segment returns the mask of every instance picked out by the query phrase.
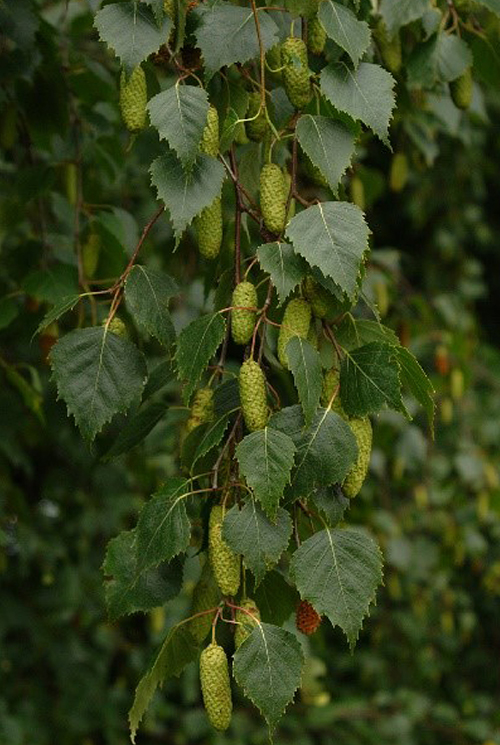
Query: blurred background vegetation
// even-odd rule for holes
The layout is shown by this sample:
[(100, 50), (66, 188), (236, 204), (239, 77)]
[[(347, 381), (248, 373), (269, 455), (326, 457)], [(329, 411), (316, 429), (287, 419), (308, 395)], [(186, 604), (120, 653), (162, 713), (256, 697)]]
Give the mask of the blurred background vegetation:
[[(53, 325), (41, 337), (32, 337), (49, 306), (79, 286), (74, 256), (75, 234), (85, 240), (91, 228), (102, 237), (96, 277), (117, 276), (144, 225), (156, 208), (146, 168), (159, 147), (153, 132), (145, 132), (131, 148), (118, 118), (117, 65), (98, 42), (91, 24), (98, 2), (17, 2), (0, 3), (0, 147), (0, 520), (0, 744), (9, 745), (120, 745), (128, 741), (127, 716), (135, 685), (169, 625), (185, 613), (192, 584), (188, 562), (184, 593), (161, 609), (111, 624), (106, 620), (100, 567), (108, 539), (133, 524), (138, 508), (162, 479), (173, 471), (176, 445), (168, 414), (139, 447), (111, 462), (101, 460), (109, 433), (89, 452), (56, 396), (45, 357), (59, 330)], [(393, 413), (379, 415), (369, 479), (350, 510), (349, 523), (366, 525), (379, 539), (386, 558), (385, 582), (352, 656), (341, 634), (325, 623), (318, 635), (305, 642), (308, 661), (301, 692), (279, 727), (275, 743), (358, 745), (386, 744), (417, 745), (500, 743), (500, 468), (500, 209), (500, 95), (477, 91), (472, 112), (461, 115), (445, 95), (411, 96), (399, 82), (400, 107), (391, 136), (410, 163), (409, 181), (400, 193), (388, 189), (391, 153), (369, 139), (355, 171), (363, 183), (375, 247), (365, 292), (379, 302), (386, 322), (415, 353), (436, 387), (436, 435), (433, 441), (421, 414), (411, 423)], [(194, 663), (179, 680), (170, 681), (156, 697), (137, 741), (142, 745), (210, 743), (257, 745), (267, 742), (267, 730), (247, 701), (240, 699), (228, 734), (213, 734), (203, 713)], [(166, 219), (154, 229), (143, 257), (154, 265), (168, 265), (184, 289), (173, 315), (179, 327), (205, 301), (195, 253), (188, 237), (176, 259)], [(500, 68), (479, 63), (474, 73), (488, 81)], [(159, 90), (156, 67), (150, 62), (147, 76), (151, 94)], [(179, 400), (175, 384), (164, 392), (166, 403)], [(68, 329), (79, 322), (77, 310), (61, 322)], [(161, 350), (149, 342), (148, 355), (153, 362)]]

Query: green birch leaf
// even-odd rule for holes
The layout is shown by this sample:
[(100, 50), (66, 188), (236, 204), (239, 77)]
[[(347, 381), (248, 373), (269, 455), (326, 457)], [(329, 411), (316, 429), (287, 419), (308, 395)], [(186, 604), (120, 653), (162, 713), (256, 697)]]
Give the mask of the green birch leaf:
[(400, 367), (400, 376), (403, 386), (406, 386), (414, 397), (422, 406), (427, 415), (431, 431), (433, 431), (434, 411), (434, 390), (431, 382), (417, 360), (411, 352), (404, 347), (398, 347), (396, 350), (397, 359)]
[(319, 614), (326, 614), (333, 626), (339, 625), (347, 636), (351, 649), (355, 646), (362, 624), (363, 619), (375, 597), (376, 590), (382, 579), (382, 557), (379, 547), (371, 537), (364, 532), (352, 529), (325, 529), (306, 540), (292, 556), (290, 571), (302, 598), (308, 600)]
[(322, 511), (331, 527), (335, 527), (343, 518), (345, 511), (350, 505), (350, 500), (344, 496), (340, 484), (336, 484), (328, 487), (320, 487), (311, 494), (310, 498), (317, 508)]
[(355, 319), (351, 314), (347, 314), (345, 318), (335, 331), (335, 337), (340, 346), (349, 351), (356, 348), (372, 342), (386, 342), (395, 346), (399, 346), (399, 339), (392, 329), (390, 329), (375, 321), (363, 319)]
[(149, 398), (154, 395), (173, 380), (176, 376), (176, 372), (174, 368), (172, 360), (168, 359), (162, 361), (155, 365), (149, 373), (148, 380), (144, 389), (142, 399), (143, 403)]
[(395, 80), (391, 74), (378, 65), (370, 63), (361, 63), (355, 72), (343, 64), (329, 64), (321, 73), (321, 88), (324, 95), (338, 110), (346, 113), (355, 120), (360, 120), (368, 127), (390, 148), (388, 129), (395, 103), (395, 96), (393, 90)]
[(34, 335), (39, 334), (49, 326), (65, 314), (74, 308), (81, 298), (81, 296), (77, 294), (65, 298), (54, 305), (54, 307), (49, 310), (37, 328)]
[(136, 413), (126, 420), (113, 444), (103, 456), (104, 461), (110, 460), (128, 452), (142, 442), (149, 434), (162, 418), (166, 414), (167, 406), (165, 402), (154, 402), (150, 401), (142, 405)]
[(178, 288), (174, 280), (163, 272), (140, 265), (135, 265), (128, 275), (125, 286), (125, 297), (127, 305), (135, 321), (149, 333), (156, 337), (165, 347), (169, 348), (175, 340), (175, 332), (168, 309), (169, 298), (178, 293)]
[(162, 605), (168, 600), (178, 595), (182, 586), (182, 565), (178, 559), (170, 563), (161, 563), (159, 566), (142, 571), (138, 571), (138, 557), (137, 534), (136, 530), (122, 532), (109, 542), (103, 567), (106, 578), (105, 587), (106, 603), (110, 619), (114, 620), (120, 616), (150, 609)]
[(289, 341), (286, 347), (286, 353), (302, 407), (306, 426), (310, 425), (318, 406), (322, 388), (322, 372), (321, 359), (319, 354), (308, 341), (296, 336)]
[(223, 340), (226, 328), (225, 318), (219, 313), (202, 316), (192, 322), (182, 330), (178, 339), (176, 356), (179, 378), (186, 381), (184, 397), (187, 402), (196, 387), (205, 368)]
[[(221, 67), (231, 65), (236, 62), (243, 63), (259, 56), (259, 44), (255, 29), (255, 23), (251, 7), (239, 7), (226, 2), (219, 2), (209, 7), (198, 7), (195, 14), (201, 21), (194, 33), (202, 53), (206, 76), (209, 80)], [(266, 12), (260, 11), (259, 16), (261, 41), (266, 52), (279, 41), (277, 25)]]
[(294, 634), (267, 623), (259, 623), (234, 654), (233, 661), (233, 674), (238, 684), (263, 715), (272, 731), (284, 712), (287, 706), (292, 700), (300, 682), (303, 660), (303, 655), (301, 646)]
[(77, 425), (85, 438), (92, 441), (105, 424), (117, 413), (126, 411), (136, 397), (140, 395), (146, 379), (147, 372), (143, 356), (134, 344), (101, 326), (74, 330), (60, 339), (51, 350), (50, 361), (59, 396), (65, 401), (69, 414), (73, 415)]
[(476, 0), (476, 1), (490, 10), (500, 16), (500, 0)]
[(401, 396), (401, 389), (400, 372), (397, 348), (384, 342), (372, 342), (347, 353), (341, 365), (340, 389), (342, 406), (348, 416), (364, 416), (371, 413), (376, 413), (385, 405), (398, 411), (406, 412)]
[(359, 271), (364, 256), (368, 248), (369, 229), (361, 211), (356, 205), (344, 202), (323, 202), (310, 207), (297, 214), (290, 222), (286, 230), (286, 235), (291, 241), (296, 252), (303, 256), (311, 266), (317, 266), (325, 276), (331, 278), (349, 297), (354, 298), (357, 292)]
[(351, 130), (344, 124), (324, 116), (314, 116), (307, 114), (301, 116), (297, 124), (296, 133), (301, 146), (314, 165), (318, 167), (327, 180), (329, 185), (333, 192), (337, 191), (340, 180), (346, 170), (350, 166), (355, 146), (355, 137)]
[(380, 7), (380, 11), (390, 36), (394, 36), (398, 32), (400, 28), (422, 17), (431, 7), (429, 0), (381, 0)]
[(233, 378), (226, 380), (214, 389), (214, 406), (216, 416), (228, 415), (229, 414), (240, 408), (239, 386), (237, 378)]
[(246, 567), (254, 574), (256, 587), (260, 584), (266, 574), (279, 560), (282, 554), (286, 550), (292, 531), (292, 522), (289, 514), (284, 508), (278, 508), (274, 522), (271, 522), (259, 505), (253, 500), (249, 500), (240, 511), (237, 504), (226, 513), (223, 526), (223, 538), (236, 553), (241, 553), (244, 559)]
[(187, 664), (195, 660), (198, 655), (198, 645), (185, 625), (181, 626), (174, 626), (167, 635), (159, 652), (149, 670), (141, 679), (136, 689), (134, 701), (128, 715), (131, 740), (134, 744), (139, 724), (150, 703), (157, 688), (162, 685), (164, 681), (170, 677), (179, 677)]
[(181, 162), (186, 166), (191, 165), (196, 158), (203, 131), (206, 123), (209, 106), (208, 95), (202, 88), (189, 85), (175, 85), (151, 98), (148, 104), (151, 124), (157, 129), (161, 139), (166, 139), (171, 148), (175, 151)]
[(352, 11), (339, 3), (329, 0), (320, 3), (318, 15), (328, 36), (339, 46), (347, 52), (356, 67), (360, 59), (367, 50), (370, 44), (371, 36), (370, 28), (366, 22), (358, 20)]
[(219, 161), (212, 157), (203, 154), (199, 155), (197, 160), (189, 171), (185, 171), (180, 161), (172, 151), (168, 151), (163, 155), (158, 157), (152, 164), (150, 170), (152, 184), (156, 187), (158, 196), (165, 204), (169, 211), (177, 242), (186, 228), (197, 215), (220, 195), (224, 178), (224, 167)]
[(229, 421), (228, 415), (224, 414), (215, 421), (210, 423), (203, 424), (197, 427), (188, 434), (182, 446), (182, 460), (184, 465), (193, 474), (193, 470), (197, 462), (219, 444), (227, 428)]
[(115, 53), (120, 59), (123, 65), (130, 71), (138, 65), (150, 55), (158, 50), (168, 37), (172, 27), (172, 21), (165, 15), (161, 24), (157, 24), (153, 11), (143, 3), (135, 2), (119, 2), (107, 5), (96, 13), (94, 23), (100, 37)]
[(254, 597), (261, 614), (262, 621), (280, 626), (286, 621), (295, 610), (299, 599), (296, 589), (289, 584), (278, 570), (271, 570), (252, 592), (252, 597)]
[(412, 87), (432, 88), (438, 82), (449, 82), (460, 76), (472, 63), (472, 53), (466, 42), (454, 35), (443, 32), (433, 36), (427, 41), (417, 46), (409, 59), (407, 68), (408, 74), (408, 84)]
[(70, 297), (78, 295), (78, 272), (76, 267), (63, 263), (59, 263), (42, 270), (36, 270), (32, 272), (23, 280), (22, 287), (27, 294), (41, 302), (45, 302), (58, 305)]
[(186, 498), (191, 492), (190, 482), (181, 477), (172, 477), (147, 501), (140, 513), (136, 529), (137, 537), (137, 551), (138, 555), (137, 572), (139, 573), (164, 561), (168, 561), (186, 549), (189, 543), (191, 531), (191, 524), (187, 516), (185, 502)]
[(292, 474), (290, 493), (294, 498), (307, 498), (318, 487), (342, 482), (356, 458), (358, 450), (355, 438), (350, 427), (339, 415), (322, 408), (318, 410), (310, 426), (306, 428), (302, 411), (300, 406), (296, 405), (284, 409), (273, 415), (269, 422), (269, 426), (287, 434), (294, 442), (297, 450), (295, 458), (295, 468)]
[(269, 274), (277, 290), (280, 306), (284, 302), (293, 290), (304, 278), (307, 272), (307, 266), (303, 259), (295, 253), (292, 246), (287, 243), (275, 242), (261, 245), (257, 250), (257, 254), (261, 268)]
[(240, 467), (241, 472), (269, 517), (274, 521), (277, 511), (279, 502), (286, 486), (290, 481), (290, 473), (294, 462), (295, 446), (291, 438), (277, 430), (267, 427), (247, 435), (239, 444), (236, 449), (236, 454)]

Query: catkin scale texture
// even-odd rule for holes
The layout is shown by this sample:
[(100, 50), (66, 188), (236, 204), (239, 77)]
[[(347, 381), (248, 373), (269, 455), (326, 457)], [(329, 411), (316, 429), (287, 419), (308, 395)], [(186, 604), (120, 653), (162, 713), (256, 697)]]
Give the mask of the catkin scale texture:
[[(195, 615), (198, 613), (208, 610), (217, 606), (220, 598), (220, 594), (211, 570), (210, 562), (207, 561), (203, 568), (200, 578), (195, 586), (193, 590), (193, 597), (191, 609), (191, 615)], [(194, 618), (189, 622), (189, 630), (197, 642), (200, 643), (205, 639), (211, 629), (213, 618), (213, 614), (208, 613)]]
[(322, 621), (321, 617), (307, 600), (301, 600), (297, 607), (296, 614), (296, 626), (298, 630), (306, 635), (312, 635), (319, 627)]
[(283, 173), (278, 165), (270, 163), (263, 165), (260, 176), (260, 206), (265, 225), (272, 233), (281, 234), (285, 226), (286, 218), (286, 185)]
[(213, 391), (210, 387), (205, 387), (196, 392), (191, 408), (191, 413), (186, 425), (187, 432), (191, 431), (196, 427), (212, 420), (215, 414), (213, 399)]
[(209, 556), (210, 562), (215, 579), (223, 595), (236, 595), (239, 589), (241, 564), (240, 556), (234, 553), (222, 538), (222, 527), (225, 511), (221, 505), (214, 505), (211, 511), (209, 521)]
[(199, 251), (201, 255), (208, 259), (213, 259), (218, 256), (222, 242), (223, 232), (222, 206), (220, 197), (217, 197), (212, 204), (202, 210), (202, 212), (195, 219), (194, 223), (197, 234)]
[(234, 307), (231, 313), (231, 331), (234, 342), (238, 344), (247, 344), (251, 338), (255, 327), (256, 311), (249, 309), (257, 307), (257, 295), (255, 287), (251, 282), (243, 281), (236, 286), (233, 292), (231, 305)]
[(451, 96), (453, 101), (458, 108), (464, 110), (469, 108), (472, 100), (473, 86), (473, 80), (470, 66), (463, 74), (449, 84)]
[(260, 612), (256, 605), (254, 600), (248, 598), (240, 603), (240, 607), (248, 611), (252, 616), (242, 610), (236, 610), (235, 619), (238, 624), (236, 627), (235, 636), (235, 644), (236, 650), (250, 634), (260, 620)]
[(138, 132), (146, 126), (147, 116), (146, 106), (147, 104), (147, 90), (145, 74), (143, 69), (140, 65), (133, 70), (128, 80), (124, 70), (122, 70), (120, 81), (120, 107), (124, 123), (131, 132)]
[(298, 109), (304, 108), (309, 102), (311, 98), (311, 94), (310, 75), (308, 65), (307, 47), (301, 38), (289, 37), (283, 43), (281, 47), (281, 60), (284, 67), (282, 73), (285, 90), (288, 97), (293, 106)]
[(282, 365), (287, 369), (289, 365), (286, 353), (286, 346), (292, 337), (297, 336), (305, 339), (308, 335), (312, 313), (310, 304), (301, 298), (294, 298), (287, 304), (278, 338), (278, 357)]
[(324, 49), (327, 37), (326, 32), (318, 16), (314, 16), (308, 23), (308, 34), (307, 45), (310, 52), (315, 55), (321, 55)]
[(219, 149), (219, 118), (217, 110), (213, 105), (210, 105), (207, 116), (207, 122), (203, 131), (202, 138), (200, 144), (200, 150), (205, 154), (213, 157), (217, 157)]
[(355, 463), (347, 475), (342, 485), (343, 492), (347, 498), (354, 498), (358, 494), (365, 480), (370, 460), (372, 443), (372, 424), (367, 416), (362, 418), (352, 418), (348, 420), (349, 425), (356, 439), (358, 450), (358, 456)]
[(232, 713), (232, 700), (227, 657), (223, 648), (213, 643), (204, 649), (200, 656), (200, 681), (204, 705), (210, 722), (215, 729), (223, 731), (229, 727)]
[(264, 374), (259, 364), (253, 360), (247, 360), (241, 365), (239, 376), (239, 389), (242, 412), (247, 428), (251, 431), (262, 429), (266, 426), (268, 418), (268, 412), (265, 379)]
[(249, 94), (249, 99), (246, 117), (250, 120), (245, 123), (246, 133), (249, 139), (258, 142), (263, 141), (268, 129), (268, 124), (265, 113), (264, 108), (261, 108), (261, 96), (259, 92), (253, 92)]

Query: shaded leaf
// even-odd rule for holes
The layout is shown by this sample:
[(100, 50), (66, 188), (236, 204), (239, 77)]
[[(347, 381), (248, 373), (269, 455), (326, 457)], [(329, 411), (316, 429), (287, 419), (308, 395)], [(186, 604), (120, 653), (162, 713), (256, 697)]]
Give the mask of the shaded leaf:
[(346, 170), (350, 166), (355, 146), (355, 138), (351, 130), (344, 124), (324, 116), (314, 116), (307, 114), (301, 116), (297, 124), (296, 131), (298, 139), (302, 148), (316, 167), (318, 167), (327, 180), (332, 191), (336, 192), (341, 178)]
[(194, 661), (198, 655), (198, 647), (195, 640), (185, 626), (175, 626), (169, 631), (155, 660), (149, 670), (141, 679), (136, 689), (134, 701), (128, 716), (132, 743), (135, 743), (135, 737), (140, 722), (151, 701), (156, 690), (168, 677), (178, 677), (189, 662)]
[(127, 419), (121, 428), (116, 439), (110, 448), (103, 456), (105, 460), (109, 460), (127, 452), (142, 442), (149, 434), (165, 414), (167, 410), (167, 405), (163, 402), (148, 402), (140, 407), (134, 415)]
[(149, 333), (156, 337), (167, 348), (171, 346), (175, 339), (175, 332), (168, 309), (168, 304), (170, 297), (178, 293), (178, 288), (174, 280), (164, 273), (144, 266), (136, 264), (130, 272), (127, 278), (125, 288), (125, 295), (126, 301), (135, 321)]
[(177, 241), (179, 240), (184, 230), (203, 209), (211, 204), (220, 194), (224, 177), (224, 166), (214, 158), (203, 154), (199, 155), (191, 170), (185, 171), (181, 162), (171, 150), (153, 162), (150, 168), (152, 184), (156, 187), (158, 196), (165, 204), (169, 211)]
[(472, 63), (472, 54), (466, 42), (454, 35), (442, 32), (435, 35), (415, 49), (408, 62), (408, 82), (410, 86), (417, 87), (431, 88), (438, 82), (449, 82), (460, 76)]
[(296, 336), (289, 341), (286, 347), (286, 354), (298, 393), (304, 416), (306, 427), (310, 424), (318, 406), (321, 394), (323, 377), (322, 372), (321, 359), (318, 351), (314, 349), (310, 343), (300, 337)]
[(280, 626), (284, 623), (295, 610), (299, 597), (296, 589), (289, 584), (278, 570), (273, 570), (267, 573), (256, 589), (252, 590), (252, 597), (254, 597), (260, 612), (263, 621)]
[(213, 422), (203, 424), (197, 427), (189, 433), (184, 442), (182, 448), (182, 459), (183, 463), (192, 473), (197, 461), (219, 444), (227, 428), (229, 421), (228, 414), (224, 414)]
[(399, 346), (399, 339), (393, 330), (375, 321), (363, 319), (355, 319), (351, 314), (347, 314), (343, 321), (335, 330), (335, 337), (340, 346), (349, 351), (356, 348), (372, 342), (386, 342), (395, 346)]
[(391, 36), (395, 34), (401, 27), (406, 25), (415, 20), (421, 18), (430, 7), (429, 0), (381, 0), (380, 7), (380, 13), (383, 18), (388, 31)]
[(396, 353), (400, 368), (400, 376), (402, 384), (408, 387), (411, 393), (424, 409), (428, 418), (431, 429), (433, 431), (434, 409), (434, 390), (431, 382), (415, 357), (409, 350), (403, 347), (398, 347)]
[(370, 28), (366, 22), (358, 20), (353, 12), (339, 3), (329, 0), (320, 3), (318, 16), (327, 34), (334, 42), (348, 53), (355, 67), (370, 45), (371, 35)]
[(300, 283), (307, 273), (307, 266), (302, 258), (295, 253), (292, 246), (287, 243), (276, 242), (261, 245), (257, 250), (258, 259), (262, 269), (269, 274), (276, 288), (278, 295), (280, 304), (282, 304), (295, 287)]
[(180, 378), (186, 381), (184, 392), (184, 399), (188, 401), (209, 361), (223, 340), (226, 328), (225, 318), (219, 313), (204, 315), (190, 323), (179, 335), (176, 354), (176, 360)]
[(389, 344), (381, 342), (372, 342), (346, 354), (341, 366), (341, 384), (340, 388), (342, 407), (349, 416), (364, 416), (371, 413), (376, 413), (385, 405), (402, 412), (406, 412), (401, 396), (400, 371), (397, 356), (397, 348)]
[(286, 550), (292, 530), (292, 521), (287, 511), (282, 508), (278, 508), (275, 521), (271, 522), (263, 511), (254, 500), (249, 500), (241, 510), (236, 505), (226, 513), (223, 526), (223, 538), (235, 552), (242, 554), (247, 568), (255, 575), (255, 586), (259, 585), (265, 575), (278, 561), (282, 553)]

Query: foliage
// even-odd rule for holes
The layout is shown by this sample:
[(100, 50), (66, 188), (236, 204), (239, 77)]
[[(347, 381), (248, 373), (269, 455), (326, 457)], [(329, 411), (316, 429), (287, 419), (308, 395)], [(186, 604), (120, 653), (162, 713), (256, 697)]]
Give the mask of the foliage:
[[(115, 2), (98, 8), (81, 3), (6, 0), (0, 8), (2, 27), (0, 140), (2, 145), (0, 320), (2, 506), (2, 669), (8, 679), (0, 700), (0, 739), (9, 745), (123, 741), (128, 707), (131, 736), (153, 742), (179, 720), (175, 741), (210, 741), (193, 672), (200, 650), (186, 623), (200, 564), (197, 554), (206, 554), (210, 506), (225, 505), (220, 541), (243, 560), (242, 589), (213, 608), (214, 633), (231, 661), (235, 710), (225, 742), (263, 742), (252, 701), (280, 742), (327, 742), (333, 725), (338, 743), (488, 741), (499, 737), (489, 646), (498, 636), (494, 603), (499, 591), (498, 377), (499, 357), (479, 336), (484, 323), (482, 266), (495, 268), (489, 196), (498, 187), (491, 122), (497, 114), (499, 10), (495, 3), (382, 1), (378, 12), (366, 1), (312, 3), (286, 0), (286, 9), (219, 3)], [(375, 420), (370, 477), (352, 505), (343, 498), (342, 483), (359, 455), (347, 418), (367, 415)], [(236, 377), (248, 359), (260, 367), (267, 389), (262, 428), (246, 432)], [(119, 87), (139, 69), (146, 75), (149, 127), (128, 133), (119, 118)], [(329, 310), (299, 334), (286, 325), (286, 303), (301, 298), (311, 275), (327, 294)], [(246, 348), (231, 341), (232, 292), (242, 279), (257, 286), (255, 325)], [(214, 260), (198, 255), (200, 216), (222, 212), (224, 235)], [(297, 635), (291, 617), (301, 597), (329, 619), (311, 642)], [(254, 598), (262, 618), (235, 652), (233, 614), (245, 612), (247, 592)], [(389, 41), (404, 41), (401, 69), (388, 71), (376, 29), (382, 18)], [(328, 37), (323, 53), (303, 59), (308, 20), (317, 15)], [(220, 126), (219, 157), (202, 151), (209, 104), (217, 109)], [(473, 66), (471, 108), (454, 106), (453, 86)], [(213, 389), (213, 407), (201, 423), (189, 408), (199, 387)], [(340, 368), (340, 386), (326, 406), (319, 405), (323, 375)], [(273, 164), (273, 192), (259, 208), (260, 170)], [(264, 140), (248, 139), (244, 126), (259, 115)], [(391, 180), (391, 163), (404, 153), (409, 172)], [(286, 336), (285, 367), (278, 358), (278, 329)], [(272, 53), (291, 33), (296, 38), (282, 57)], [(321, 659), (335, 662), (323, 684)], [(343, 630), (351, 647), (361, 638), (352, 658), (338, 631)], [(258, 113), (247, 114), (248, 100), (260, 100)], [(434, 388), (439, 416), (433, 441)], [(385, 588), (378, 590), (385, 555)], [(153, 695), (164, 684), (167, 697)]]

